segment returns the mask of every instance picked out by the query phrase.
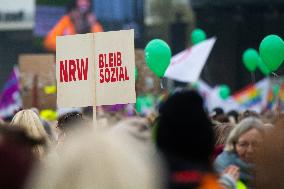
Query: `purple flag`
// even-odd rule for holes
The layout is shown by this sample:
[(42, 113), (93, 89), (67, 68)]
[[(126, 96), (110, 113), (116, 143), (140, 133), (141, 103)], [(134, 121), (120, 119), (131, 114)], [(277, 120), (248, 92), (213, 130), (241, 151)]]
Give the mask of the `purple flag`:
[(0, 117), (4, 118), (10, 116), (11, 116), (18, 110), (22, 107), (22, 101), (20, 95), (20, 89), (19, 82), (18, 71), (16, 67), (14, 67), (14, 68), (8, 79), (5, 84), (0, 95)]

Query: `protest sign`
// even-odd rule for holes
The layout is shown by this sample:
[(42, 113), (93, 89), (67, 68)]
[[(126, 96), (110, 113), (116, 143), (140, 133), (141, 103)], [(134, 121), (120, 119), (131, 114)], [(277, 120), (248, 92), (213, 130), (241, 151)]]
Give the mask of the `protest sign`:
[(125, 31), (108, 32), (81, 34), (69, 36), (65, 36), (57, 37), (56, 56), (57, 99), (57, 103), (58, 107), (63, 108), (93, 106), (95, 111), (96, 105), (107, 105), (133, 103), (136, 101), (135, 86), (135, 74), (134, 35), (134, 30), (123, 30)]
[(90, 106), (93, 104), (94, 94), (94, 53), (94, 41), (93, 43), (94, 35), (91, 33), (87, 34), (82, 34), (57, 37), (56, 42), (56, 68), (57, 90), (57, 106), (60, 108), (64, 108), (79, 107)]
[(134, 42), (134, 30), (127, 31), (110, 32), (98, 33), (95, 34), (95, 58), (96, 80), (96, 105), (108, 105), (119, 104), (134, 103), (136, 102), (135, 85), (135, 65)]
[(27, 108), (36, 107), (39, 109), (56, 109), (56, 94), (49, 94), (45, 93), (45, 87), (55, 85), (56, 81), (54, 72), (55, 68), (55, 56), (51, 54), (23, 54), (19, 56), (20, 85), (21, 93), (23, 104), (23, 108)]

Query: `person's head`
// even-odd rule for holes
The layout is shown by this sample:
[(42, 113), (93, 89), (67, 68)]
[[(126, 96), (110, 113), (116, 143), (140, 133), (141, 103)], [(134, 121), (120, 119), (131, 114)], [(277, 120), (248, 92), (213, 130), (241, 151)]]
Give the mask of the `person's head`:
[(106, 132), (102, 133), (98, 130), (94, 133), (81, 133), (70, 141), (66, 141), (66, 145), (61, 154), (59, 160), (48, 159), (48, 164), (54, 165), (46, 168), (41, 168), (39, 171), (34, 173), (34, 179), (32, 179), (32, 183), (26, 188), (33, 189), (52, 189), (82, 189), (91, 188), (108, 189), (112, 188), (121, 189), (160, 189), (160, 177), (157, 166), (159, 163), (155, 158), (151, 158), (154, 162), (143, 161), (144, 156), (148, 156), (150, 154), (141, 154), (137, 155), (133, 145), (122, 136), (116, 135), (110, 135)]
[(172, 96), (161, 106), (160, 110), (160, 114), (157, 120), (157, 126), (158, 126), (156, 135), (157, 137), (157, 145), (160, 150), (167, 156), (173, 156), (187, 160), (191, 161), (200, 162), (205, 164), (209, 164), (209, 160), (214, 148), (214, 135), (211, 121), (206, 114), (203, 108), (203, 101), (201, 97), (197, 92), (193, 91), (181, 91), (176, 93)]
[(68, 5), (67, 10), (70, 11), (76, 9), (80, 12), (80, 13), (85, 14), (92, 11), (92, 0), (71, 0), (70, 4)]
[(213, 115), (211, 116), (216, 116), (223, 115), (224, 114), (224, 110), (220, 107), (217, 107), (213, 109), (211, 114)]
[(151, 130), (149, 127), (149, 123), (146, 119), (142, 118), (134, 117), (132, 118), (127, 118), (120, 121), (115, 125), (111, 128), (111, 132), (114, 133), (120, 133), (120, 135), (124, 135), (130, 138), (131, 139), (133, 139), (133, 142), (137, 144), (137, 148), (142, 147), (147, 147), (152, 141), (151, 134)]
[[(48, 136), (46, 132), (45, 131), (40, 119), (36, 113), (33, 111), (28, 109), (26, 110), (22, 110), (15, 114), (10, 124), (13, 126), (19, 127), (24, 129), (30, 137), (35, 139), (45, 141), (47, 145), (49, 142)], [(34, 153), (39, 157), (43, 157), (44, 154), (46, 150), (44, 145), (36, 145), (38, 146), (34, 147)]]
[(228, 112), (227, 115), (232, 123), (237, 123), (239, 114), (238, 113), (236, 110), (232, 110)]
[(41, 122), (44, 128), (46, 133), (47, 133), (48, 136), (50, 141), (53, 141), (55, 137), (54, 138), (54, 133), (52, 128), (50, 124), (46, 121), (42, 119), (41, 119), (39, 110), (37, 108), (33, 107), (29, 110), (31, 110), (34, 111), (40, 119)]
[(264, 125), (263, 124), (259, 119), (253, 117), (249, 117), (245, 119), (244, 119), (236, 125), (230, 133), (228, 138), (226, 142), (225, 150), (237, 153), (237, 154), (240, 158), (241, 159), (246, 162), (252, 162), (254, 158), (255, 154), (255, 152), (259, 146), (262, 141), (264, 129)]
[(239, 122), (246, 118), (250, 117), (259, 118), (260, 120), (260, 115), (256, 112), (251, 110), (247, 110), (243, 112), (239, 115), (238, 119), (238, 123)]
[(92, 119), (93, 115), (93, 107), (91, 106), (90, 106), (83, 108), (83, 109), (82, 113), (84, 117), (86, 117), (90, 119)]
[(0, 124), (0, 168), (1, 166), (0, 173), (0, 184), (1, 188), (10, 189), (23, 189), (26, 181), (31, 171), (32, 167), (36, 162), (36, 160), (32, 151), (34, 145), (36, 145), (42, 142), (34, 139), (27, 135), (26, 131), (22, 128), (18, 127), (12, 127), (7, 124)]
[(211, 119), (215, 121), (216, 121), (220, 123), (229, 123), (230, 121), (228, 116), (224, 114), (219, 115), (215, 116)]
[(83, 117), (81, 113), (75, 112), (71, 112), (63, 115), (58, 118), (57, 128), (62, 132), (64, 133), (68, 133), (73, 130), (77, 128), (83, 121)]
[(211, 119), (215, 121), (217, 121), (221, 123), (225, 123), (229, 122), (229, 119), (226, 114), (225, 114), (223, 109), (219, 107), (215, 108), (214, 108), (210, 115), (211, 115)]
[(87, 128), (88, 126), (88, 125), (87, 121), (84, 120), (82, 114), (77, 112), (71, 112), (64, 114), (58, 118), (57, 128), (58, 130), (58, 135), (57, 139), (58, 145), (60, 145), (64, 144), (64, 141), (74, 133), (76, 133), (77, 130), (83, 130)]

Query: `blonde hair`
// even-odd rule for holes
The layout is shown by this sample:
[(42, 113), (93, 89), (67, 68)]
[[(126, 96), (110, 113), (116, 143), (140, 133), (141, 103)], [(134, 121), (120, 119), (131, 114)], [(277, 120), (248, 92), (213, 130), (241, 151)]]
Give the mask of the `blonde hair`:
[[(27, 109), (28, 110), (23, 110), (16, 113), (12, 120), (10, 124), (13, 126), (16, 126), (22, 128), (26, 131), (27, 135), (35, 139), (41, 140), (47, 144), (49, 144), (49, 141), (48, 136), (42, 124), (40, 119), (36, 113), (34, 111)], [(37, 157), (42, 158), (44, 155), (46, 150), (44, 145), (38, 145), (33, 148), (33, 151)]]
[(253, 117), (249, 117), (247, 118), (246, 118), (241, 121), (233, 128), (228, 137), (226, 143), (224, 150), (227, 151), (235, 151), (235, 145), (237, 142), (240, 136), (252, 129), (256, 129), (262, 133), (264, 132), (264, 126), (260, 119)]
[[(149, 156), (149, 154), (136, 154), (134, 148), (135, 148), (130, 142), (126, 142), (124, 137), (104, 132), (100, 132), (97, 130), (94, 132), (84, 133), (80, 133), (80, 136), (70, 141), (66, 141), (65, 146), (58, 160), (50, 159), (47, 163), (53, 166), (48, 166), (42, 165), (34, 174), (34, 176), (27, 188), (32, 189), (51, 189), (82, 189), (91, 188), (108, 189), (112, 188), (121, 189), (160, 189), (160, 173), (156, 173), (158, 170), (157, 165), (159, 161), (153, 163), (142, 160), (144, 156)], [(152, 158), (153, 161), (157, 159)]]

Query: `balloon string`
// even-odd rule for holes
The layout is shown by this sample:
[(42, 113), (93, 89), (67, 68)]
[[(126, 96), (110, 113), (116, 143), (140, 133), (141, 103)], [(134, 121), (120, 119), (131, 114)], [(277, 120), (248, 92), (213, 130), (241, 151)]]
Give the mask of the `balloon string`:
[(163, 85), (164, 78), (161, 78), (160, 85), (161, 89), (164, 89), (164, 83)]

